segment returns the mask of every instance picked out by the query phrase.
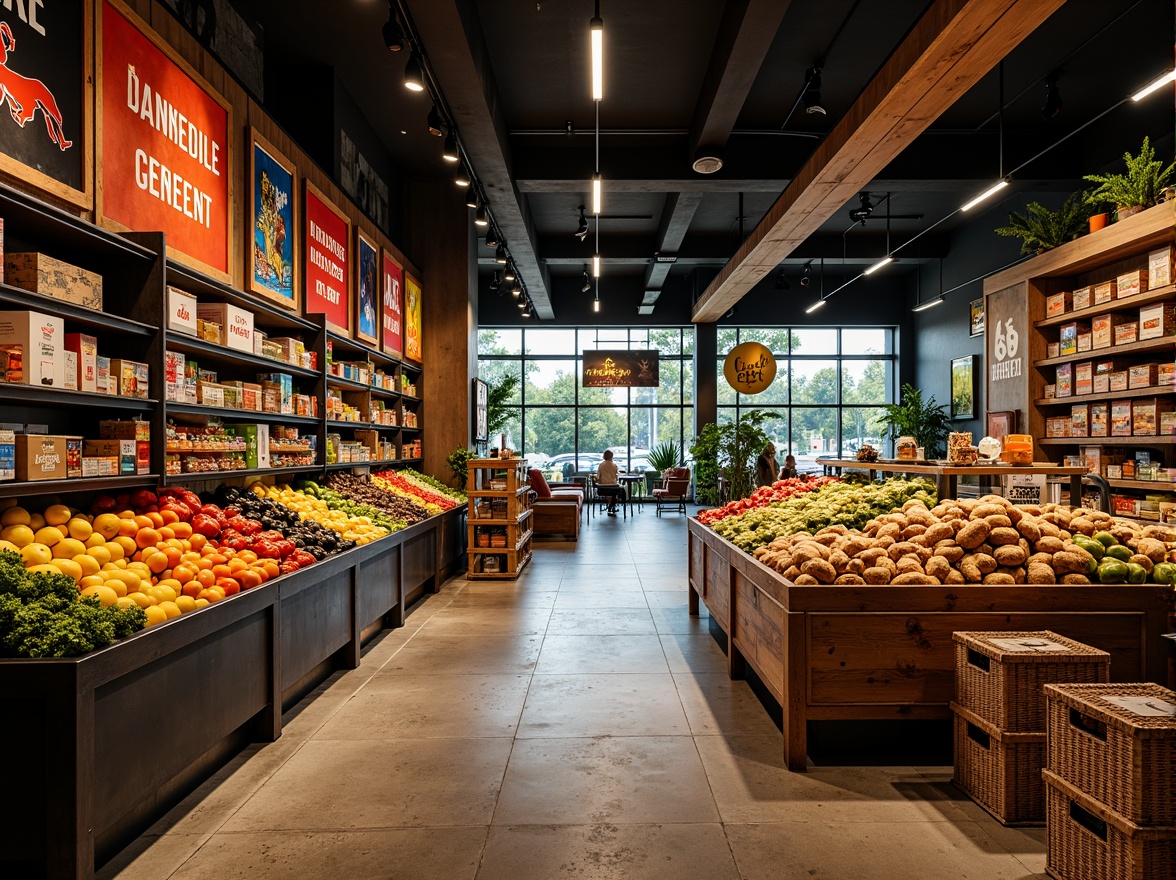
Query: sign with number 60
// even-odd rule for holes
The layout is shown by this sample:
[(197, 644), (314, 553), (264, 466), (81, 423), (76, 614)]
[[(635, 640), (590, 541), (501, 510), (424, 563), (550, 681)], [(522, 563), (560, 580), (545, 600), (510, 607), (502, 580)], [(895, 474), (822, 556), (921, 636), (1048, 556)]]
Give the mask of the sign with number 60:
[(993, 349), (993, 362), (991, 366), (991, 380), (995, 382), (1000, 380), (1018, 377), (1022, 374), (1022, 358), (1018, 357), (1019, 341), (1019, 335), (1013, 325), (1013, 320), (998, 320), (994, 326)]

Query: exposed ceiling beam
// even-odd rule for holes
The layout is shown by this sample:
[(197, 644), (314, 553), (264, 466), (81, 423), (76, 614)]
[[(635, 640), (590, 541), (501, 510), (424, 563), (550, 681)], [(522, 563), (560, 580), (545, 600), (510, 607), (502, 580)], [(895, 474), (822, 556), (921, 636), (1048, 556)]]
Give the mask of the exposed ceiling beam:
[(704, 77), (690, 132), (688, 155), (692, 161), (700, 147), (721, 150), (726, 143), (777, 33), (789, 4), (789, 0), (727, 0), (717, 33), (707, 71)]
[(855, 194), (879, 174), (937, 118), (1059, 7), (1065, 0), (935, 0), (800, 171), (737, 252), (696, 302), (692, 314), (694, 322), (716, 321)]
[[(671, 193), (666, 201), (656, 236), (655, 252), (667, 255), (676, 255), (685, 237), (691, 222), (702, 200), (702, 193)], [(654, 261), (649, 264), (646, 274), (645, 285), (647, 292), (659, 291), (673, 264)]]
[(516, 189), (512, 176), (510, 142), (485, 39), (473, 4), (427, 0), (407, 0), (407, 5), (428, 57), (429, 63), (456, 122), (463, 148), (486, 194), (490, 210), (540, 318), (554, 318), (545, 268), (538, 259), (535, 246), (536, 232), (525, 196)]

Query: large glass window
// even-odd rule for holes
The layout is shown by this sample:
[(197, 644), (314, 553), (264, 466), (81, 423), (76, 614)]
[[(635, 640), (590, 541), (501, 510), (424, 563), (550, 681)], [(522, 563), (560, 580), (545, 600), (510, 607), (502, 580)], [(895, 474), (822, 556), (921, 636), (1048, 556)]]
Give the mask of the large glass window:
[[(520, 414), (507, 425), (507, 444), (520, 450), (552, 479), (567, 479), (577, 472), (594, 471), (609, 448), (621, 470), (642, 471), (650, 468), (648, 454), (657, 444), (671, 440), (685, 453), (693, 438), (693, 327), (657, 328), (598, 327), (594, 328), (480, 329), (479, 334), (479, 376), (493, 385), (510, 373), (519, 377), (520, 389), (512, 403)], [(587, 388), (582, 385), (582, 352), (601, 349), (657, 350), (659, 354), (659, 385), (651, 388)]]

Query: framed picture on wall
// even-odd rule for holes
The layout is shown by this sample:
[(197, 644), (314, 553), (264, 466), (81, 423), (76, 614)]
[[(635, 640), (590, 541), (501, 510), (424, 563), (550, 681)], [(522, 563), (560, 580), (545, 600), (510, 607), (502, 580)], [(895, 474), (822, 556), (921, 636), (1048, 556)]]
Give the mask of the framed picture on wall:
[(474, 386), (474, 405), (475, 409), (474, 418), (474, 440), (479, 443), (488, 441), (488, 394), (489, 386), (485, 381), (476, 378), (473, 380)]
[(296, 312), (301, 309), (297, 279), (299, 242), (296, 209), (298, 201), (296, 167), (254, 129), (250, 128), (249, 170), (247, 223), (249, 232), (246, 237), (247, 289)]
[(987, 413), (986, 435), (1002, 441), (1008, 435), (1017, 431), (1016, 411), (999, 411)]
[(356, 233), (357, 275), (354, 325), (356, 329), (356, 338), (373, 346), (379, 346), (382, 311), (382, 297), (378, 294), (381, 277), (379, 262), (379, 249), (375, 242), (357, 228)]
[(982, 297), (970, 302), (970, 336), (974, 337), (983, 335), (985, 331), (985, 313), (984, 300)]
[(347, 215), (334, 205), (325, 194), (304, 177), (304, 281), (304, 314), (324, 314), (328, 329), (349, 337), (352, 332), (352, 312), (350, 301), (351, 262), (354, 258), (351, 242), (351, 222)]
[(951, 359), (951, 397), (950, 416), (952, 420), (972, 419), (976, 417), (975, 391), (975, 354)]

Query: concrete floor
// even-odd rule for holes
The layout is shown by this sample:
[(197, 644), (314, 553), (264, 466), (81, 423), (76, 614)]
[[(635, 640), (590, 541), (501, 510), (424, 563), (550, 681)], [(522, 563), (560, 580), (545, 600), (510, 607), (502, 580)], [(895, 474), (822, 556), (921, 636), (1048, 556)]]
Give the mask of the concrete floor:
[(681, 515), (656, 516), (648, 509), (627, 518), (593, 518), (577, 544), (539, 544), (532, 565), (517, 582), (452, 580), (413, 611), (405, 628), (386, 633), (367, 649), (360, 669), (335, 675), (287, 715), (281, 740), (247, 750), (99, 872), (102, 880), (272, 878), (545, 880), (552, 877), (719, 880), (779, 878), (1021, 880), (1044, 877), (1044, 832), (1003, 828), (951, 786), (950, 766), (820, 766), (798, 775), (782, 769), (781, 735), (746, 683), (727, 679), (724, 655), (708, 631), (707, 619), (691, 619), (686, 612), (686, 526)]

